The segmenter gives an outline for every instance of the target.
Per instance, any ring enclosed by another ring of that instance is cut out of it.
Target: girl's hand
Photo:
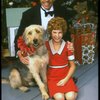
[[[61,80],[57,83],[57,86],[64,86],[68,80],[65,78]]]

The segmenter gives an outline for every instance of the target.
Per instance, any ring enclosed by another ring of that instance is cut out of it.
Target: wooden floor
[[[77,85],[79,89],[78,97],[77,100],[98,100],[98,55],[96,54],[94,63],[86,65],[83,65],[77,66],[77,68],[74,76],[79,78],[78,79]],[[24,93],[18,90],[12,89],[9,85],[5,84],[2,84],[1,86],[2,96],[1,94],[2,98],[0,99],[5,100],[42,100],[40,92],[38,88],[39,87],[31,87],[29,92]],[[9,68],[2,68],[2,77],[4,76],[8,77],[9,73]]]

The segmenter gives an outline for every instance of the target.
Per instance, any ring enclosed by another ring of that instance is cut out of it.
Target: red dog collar
[[[22,51],[23,56],[32,55],[34,53],[35,49],[33,46],[30,46],[30,47],[25,44],[25,41],[24,41],[22,36],[20,36],[17,41],[17,45],[20,50]]]

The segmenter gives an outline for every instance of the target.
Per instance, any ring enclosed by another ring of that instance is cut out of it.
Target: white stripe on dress
[[[75,59],[74,55],[70,55],[69,57],[68,55],[68,60],[74,60]]]
[[[63,68],[69,65],[67,63],[66,65],[60,66],[48,66],[51,68]]]

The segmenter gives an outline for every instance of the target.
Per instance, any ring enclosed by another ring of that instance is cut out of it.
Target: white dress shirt
[[[55,16],[53,15],[54,16],[48,15],[45,17],[45,11],[47,12],[52,11],[54,11],[53,5],[49,10],[46,10],[46,9],[42,7],[42,8],[46,11],[41,10],[43,9],[39,10],[41,11],[41,23],[45,30],[47,29],[47,25],[49,20]]]

